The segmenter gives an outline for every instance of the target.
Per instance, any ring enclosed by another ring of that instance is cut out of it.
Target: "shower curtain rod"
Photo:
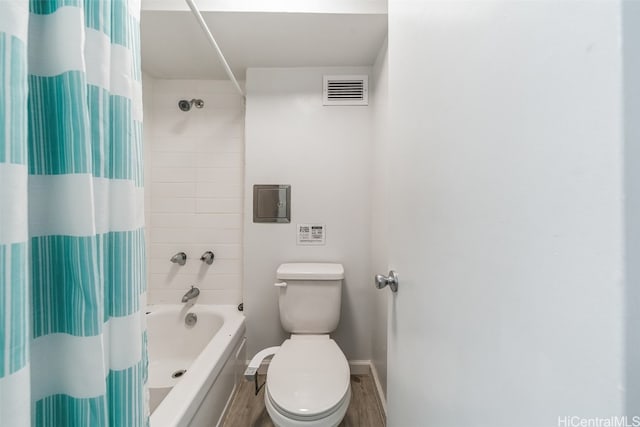
[[[202,29],[206,35],[210,43],[215,50],[227,74],[230,79],[238,92],[244,99],[245,95],[233,73],[222,52],[210,31],[208,26],[194,2],[193,0],[185,0],[187,4],[193,13]]]

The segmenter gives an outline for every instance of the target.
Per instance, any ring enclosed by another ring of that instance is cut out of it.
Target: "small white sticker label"
[[[297,245],[325,245],[326,229],[324,224],[297,224]]]

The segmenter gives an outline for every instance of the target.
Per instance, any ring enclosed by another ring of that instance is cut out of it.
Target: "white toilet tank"
[[[281,324],[286,331],[297,334],[328,334],[336,329],[340,320],[341,292],[342,283],[344,276],[344,269],[341,264],[327,263],[288,263],[280,265],[277,271],[277,275],[279,290],[279,308]]]

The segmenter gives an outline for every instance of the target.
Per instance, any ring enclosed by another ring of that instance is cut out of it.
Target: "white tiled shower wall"
[[[193,284],[202,290],[198,301],[206,303],[237,303],[241,302],[242,282],[242,232],[244,149],[244,122],[242,101],[228,81],[160,80],[145,76],[145,164],[147,204],[146,212],[148,248],[148,298],[150,303],[179,303],[182,296]],[[203,109],[192,108],[190,112],[182,112],[177,105],[179,99],[202,98],[205,104]],[[173,254],[184,251],[188,257],[186,265],[180,266],[169,261]],[[209,249],[215,253],[215,260],[210,266],[200,261],[200,256]]]

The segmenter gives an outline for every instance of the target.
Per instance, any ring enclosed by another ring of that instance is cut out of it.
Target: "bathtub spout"
[[[183,297],[182,298],[182,302],[185,303],[189,302],[192,299],[196,298],[199,294],[200,293],[199,289],[191,285],[191,289],[187,291]]]

